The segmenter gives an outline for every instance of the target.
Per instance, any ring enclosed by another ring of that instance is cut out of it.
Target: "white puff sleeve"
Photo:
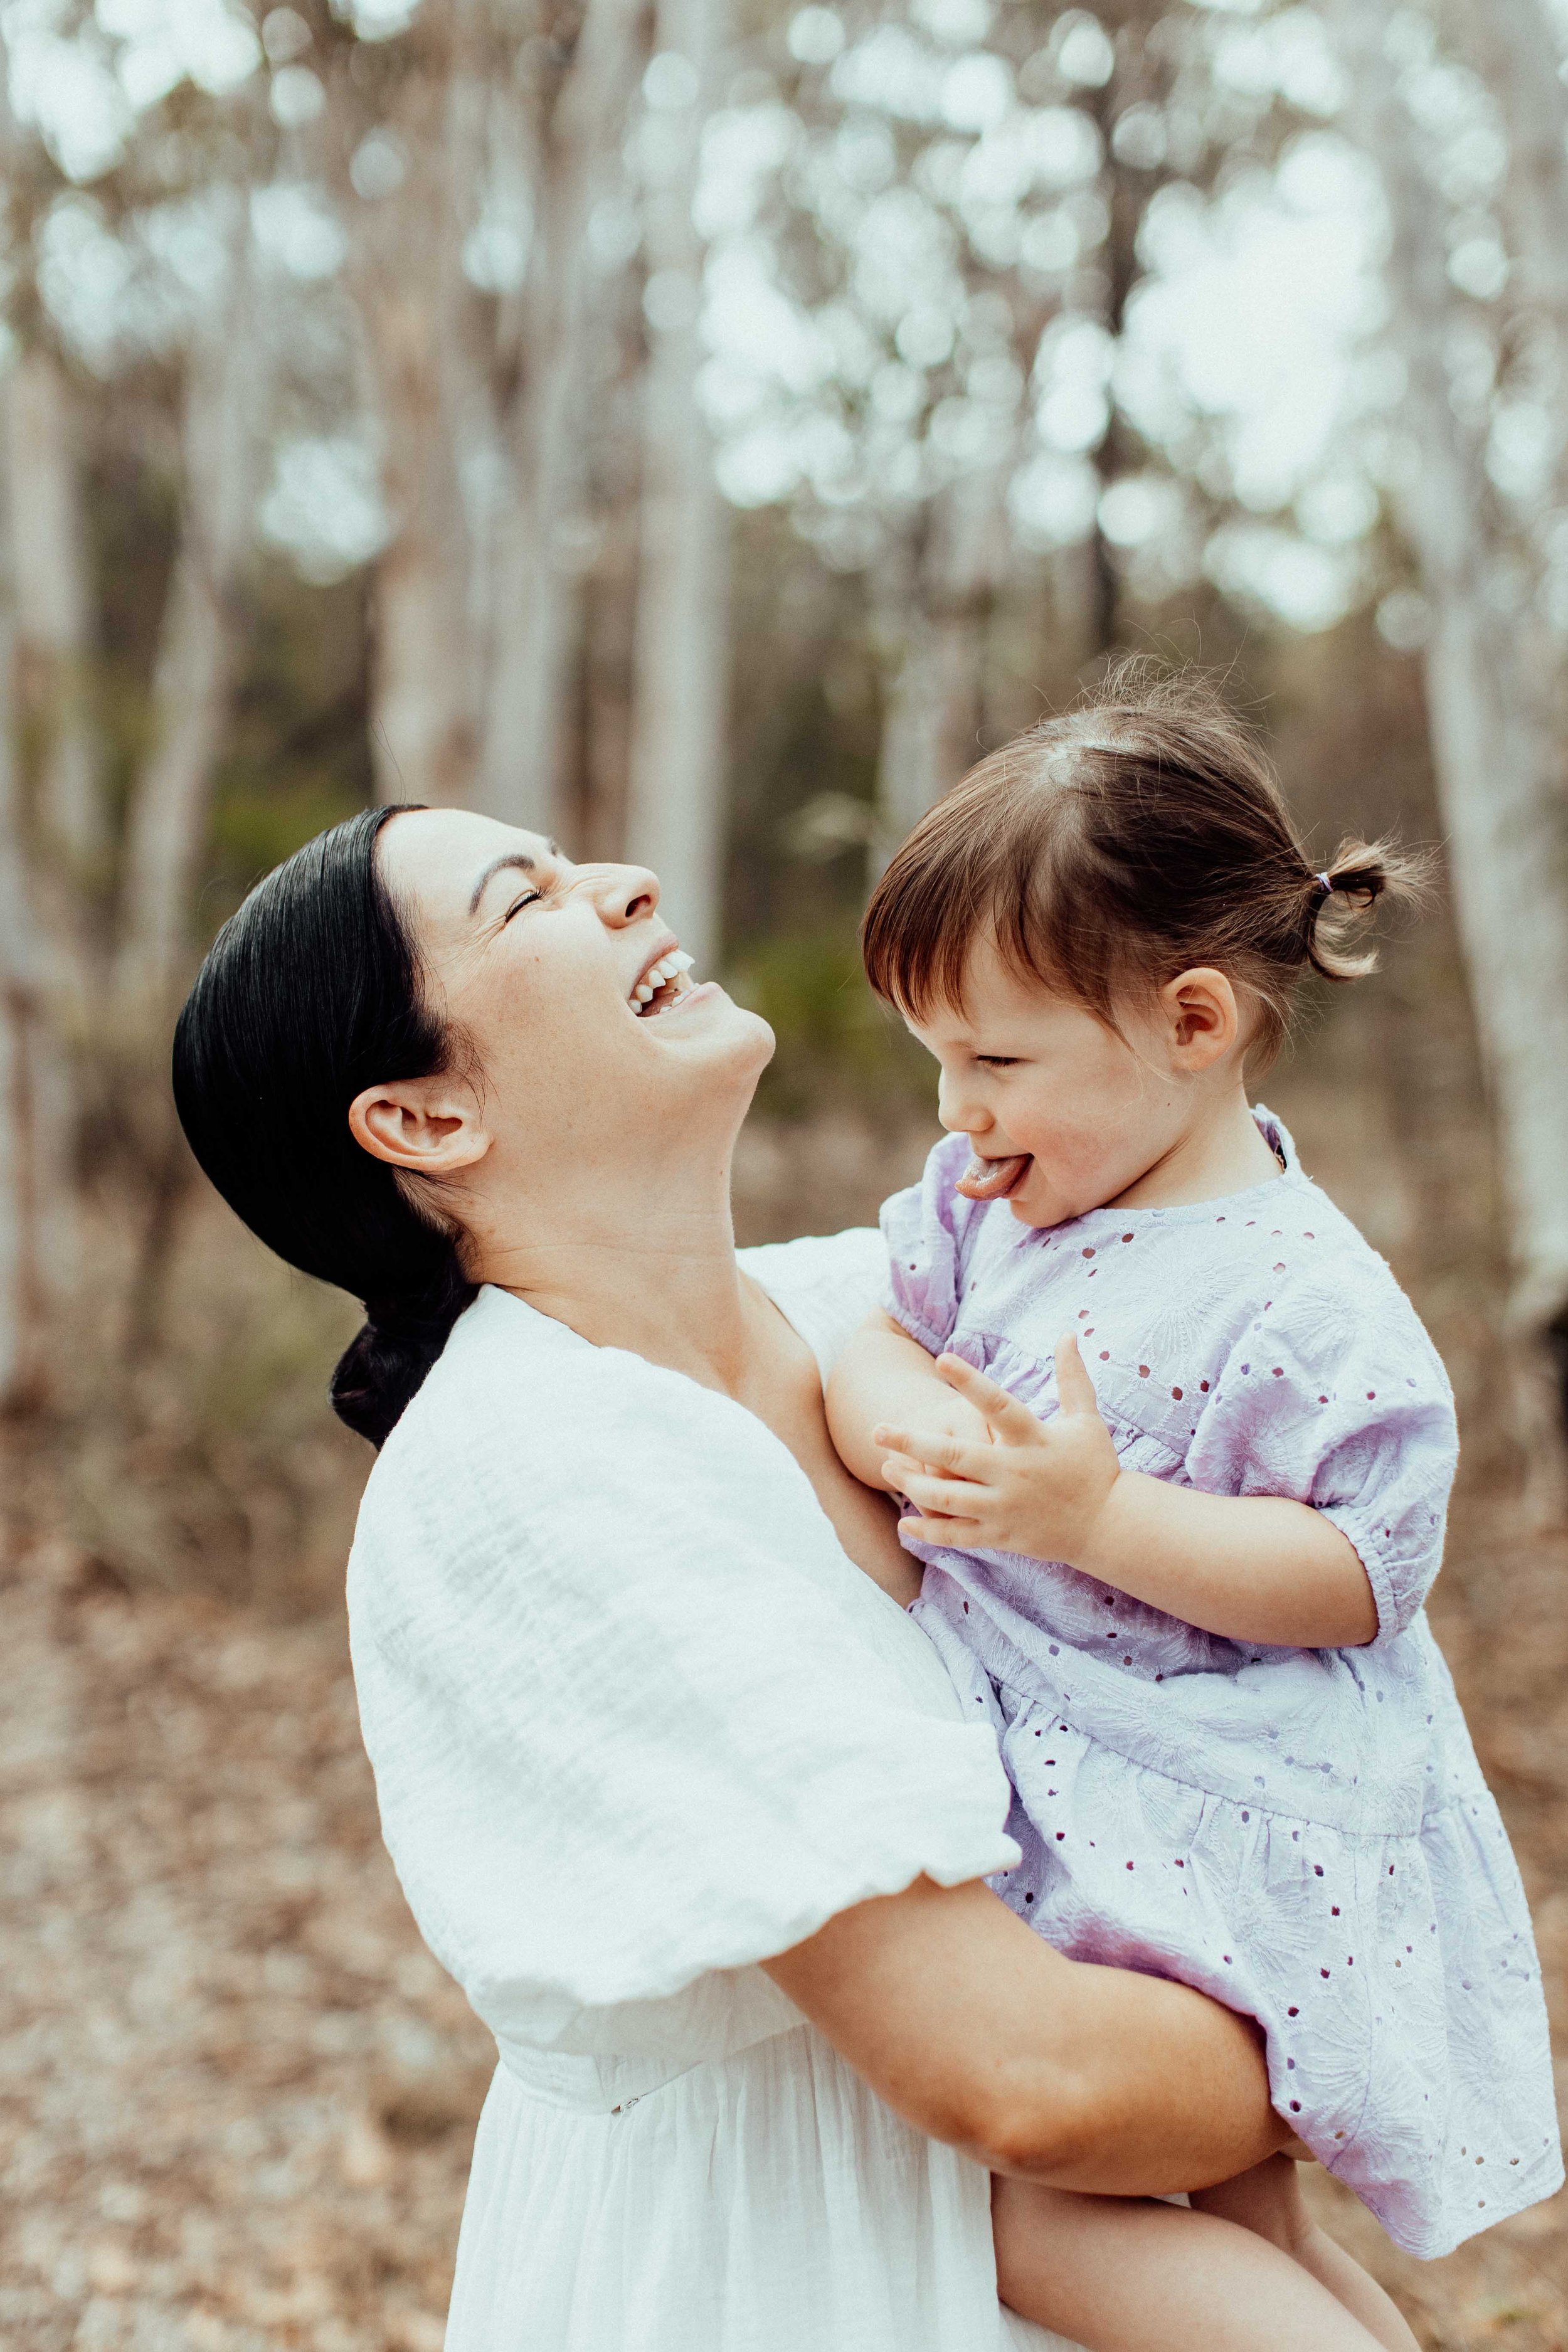
[[[1003,1829],[1010,1795],[988,1727],[922,1712],[833,1583],[856,1579],[797,1465],[758,1420],[730,1401],[622,1351],[595,1349],[500,1293],[487,1289],[459,1323],[443,1358],[384,1449],[368,1485],[349,1571],[355,1678],[388,1847],[426,1939],[485,2015],[525,2019],[540,2039],[583,2009],[667,1997],[710,1970],[733,1969],[788,1949],[844,1908],[927,1875],[952,1885],[1011,1865],[1017,1853]]]

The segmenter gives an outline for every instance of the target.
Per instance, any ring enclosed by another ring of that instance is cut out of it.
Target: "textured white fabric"
[[[1049,2344],[998,2312],[984,2172],[893,2117],[755,1966],[857,1902],[928,1875],[956,1885],[1017,1861],[1004,1824],[1010,1795],[989,1726],[967,1721],[923,1634],[847,1559],[799,1465],[759,1421],[729,1400],[626,1352],[597,1349],[499,1290],[482,1291],[371,1474],[349,1570],[355,1679],[387,1843],[423,1934],[497,2036],[502,2059],[479,2133],[447,2343],[457,2352],[998,2352],[1005,2342]],[[877,1293],[881,1248],[869,1233],[754,1254],[752,1266],[823,1359]]]

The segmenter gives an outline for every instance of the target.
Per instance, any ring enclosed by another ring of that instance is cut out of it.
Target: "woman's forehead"
[[[552,859],[551,845],[543,836],[468,810],[429,809],[406,812],[390,820],[380,836],[383,873],[390,887],[414,899],[432,915],[447,920],[468,918],[483,877],[500,860],[543,866]]]

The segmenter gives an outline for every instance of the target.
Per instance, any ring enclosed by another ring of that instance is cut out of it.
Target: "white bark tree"
[[[255,420],[260,351],[245,194],[227,191],[229,268],[223,299],[193,333],[186,357],[183,428],[183,496],[179,542],[161,627],[154,678],[153,744],[136,784],[127,822],[121,880],[118,983],[121,1017],[133,1028],[161,1021],[188,950],[191,904],[204,845],[211,784],[229,707],[237,653],[236,588],[249,547],[257,483]]]
[[[8,608],[0,618],[0,1099],[8,1139],[0,1161],[0,1407],[11,1409],[37,1391],[41,1372],[45,1322],[39,1267],[39,1204],[37,1183],[35,1076],[39,1050],[39,986],[23,848],[24,836],[12,749],[10,701],[16,636]]]
[[[584,488],[585,422],[592,394],[595,279],[590,228],[594,209],[614,177],[643,48],[641,0],[587,0],[580,29],[558,86],[543,102],[536,152],[532,236],[520,308],[521,381],[505,425],[511,478],[493,551],[490,593],[491,626],[477,799],[489,814],[549,833],[557,828],[565,677],[576,638],[579,598],[567,531],[580,515]]]
[[[16,441],[10,464],[0,478],[0,1110],[5,1124],[5,1148],[0,1155],[0,1411],[34,1406],[47,1391],[49,1312],[68,1268],[71,1111],[68,1040],[59,1034],[60,990],[41,923],[16,760],[18,635],[16,614]]]
[[[365,399],[382,441],[382,488],[394,532],[374,567],[372,590],[371,749],[379,799],[451,804],[469,798],[478,767],[482,687],[482,563],[462,497],[463,460],[493,429],[478,295],[462,272],[462,245],[479,208],[487,100],[484,0],[437,0],[418,20],[414,56],[384,111],[370,117],[346,66],[335,84],[331,127],[339,198],[350,240],[347,276],[364,355]]]
[[[723,37],[718,0],[664,0],[658,13],[643,150],[648,352],[644,391],[643,469],[626,853],[659,875],[666,910],[700,969],[715,961],[721,944],[728,666],[728,511],[715,482],[711,440],[697,396],[703,247],[692,221],[703,121],[711,101]]]
[[[1426,695],[1455,898],[1494,1102],[1513,1257],[1512,1315],[1523,1360],[1521,1418],[1533,1465],[1557,1496],[1563,1395],[1553,1353],[1568,1319],[1568,812],[1563,745],[1568,709],[1568,641],[1539,609],[1528,554],[1486,475],[1484,431],[1458,412],[1446,352],[1458,304],[1447,273],[1444,210],[1427,174],[1390,44],[1391,0],[1340,0],[1337,23],[1352,94],[1352,125],[1382,169],[1392,226],[1388,273],[1394,328],[1409,372],[1405,416],[1419,443],[1420,464],[1404,500],[1404,519],[1434,614],[1426,657]],[[1553,337],[1560,364],[1568,355],[1568,116],[1555,45],[1536,0],[1501,0],[1488,23],[1513,146],[1506,194],[1521,295]]]
[[[90,698],[93,643],[75,402],[65,373],[52,353],[40,345],[20,355],[6,386],[5,418],[11,485],[17,690],[26,723],[41,744],[35,807],[40,838],[75,880],[95,879],[107,849],[107,825]]]
[[[876,828],[872,845],[873,879],[919,818],[983,756],[984,665],[990,615],[1009,549],[1001,501],[1005,476],[990,468],[960,476],[917,520],[918,537],[904,540],[895,550],[882,596],[886,616],[879,631],[883,644],[886,683],[878,771]]]

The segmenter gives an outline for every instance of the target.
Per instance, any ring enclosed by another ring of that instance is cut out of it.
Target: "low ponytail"
[[[384,1299],[366,1299],[366,1320],[336,1365],[329,1387],[330,1400],[340,1419],[379,1449],[442,1352],[454,1324],[476,1294],[464,1274],[454,1244],[447,1243],[448,1260],[423,1289]]]
[[[454,1066],[458,1044],[425,1001],[416,949],[376,865],[378,834],[397,808],[365,811],[314,838],[260,883],[215,940],[176,1025],[173,1070],[175,1104],[193,1153],[217,1190],[255,1234],[294,1267],[347,1291],[365,1305],[367,1321],[339,1362],[330,1385],[332,1406],[345,1423],[379,1448],[412,1400],[476,1291],[462,1265],[458,1241],[406,1179],[360,1147],[348,1128],[348,1107],[366,1087],[435,1075]]]

